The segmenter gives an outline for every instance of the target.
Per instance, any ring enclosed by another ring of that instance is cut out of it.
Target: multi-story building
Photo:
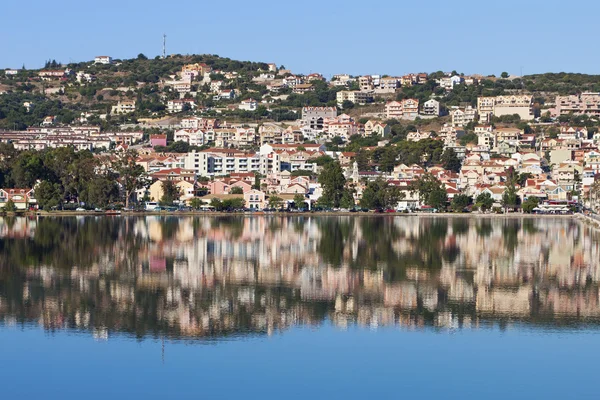
[[[534,118],[532,106],[533,106],[533,96],[524,94],[526,95],[513,95],[490,97],[478,97],[478,103],[477,110],[480,117],[483,120],[489,121],[492,116],[500,117],[506,115],[511,115],[518,114],[522,120],[530,120]]]
[[[362,91],[367,91],[365,92],[374,91],[374,87],[373,78],[369,75],[359,77],[358,81],[359,83],[359,89]]]
[[[452,125],[455,126],[462,127],[466,125],[471,122],[475,121],[477,117],[477,110],[469,106],[465,108],[457,108],[451,111]]]
[[[214,148],[198,152],[193,152],[187,153],[184,157],[184,165],[186,169],[192,170],[199,176],[220,176],[234,173],[257,172],[263,173],[261,169],[261,156],[257,153],[246,153],[239,150],[218,148]]]
[[[377,92],[382,93],[394,93],[400,86],[400,82],[398,78],[396,77],[385,77],[380,79],[380,83],[378,88],[376,90]]]
[[[585,92],[579,95],[561,96],[556,96],[556,113],[559,115],[563,115],[571,113],[578,115],[584,115],[595,116],[600,115],[600,93]]]
[[[418,115],[419,103],[418,99],[405,99],[397,101],[393,101],[386,103],[385,110],[387,120],[388,119],[415,119]]]
[[[369,93],[365,92],[357,91],[341,91],[336,93],[336,98],[338,105],[342,105],[344,101],[350,101],[355,104],[365,104],[372,101],[372,97]]]
[[[440,104],[437,100],[431,99],[430,99],[423,104],[423,108],[422,113],[423,115],[434,116],[439,116],[440,114]]]
[[[337,107],[303,107],[302,112],[302,124],[310,128],[310,129],[321,130],[323,129],[325,119],[330,118],[335,118],[337,115]]]

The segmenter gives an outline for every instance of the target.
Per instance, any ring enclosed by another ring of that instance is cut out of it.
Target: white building
[[[108,56],[96,56],[94,60],[95,63],[98,64],[105,64],[105,65],[113,63],[112,62],[112,57]]]
[[[251,98],[250,99],[244,100],[238,105],[238,109],[243,110],[250,111],[254,111],[256,110],[258,105],[257,101]]]
[[[440,103],[434,99],[430,99],[423,104],[422,115],[435,116],[439,116],[440,114]]]

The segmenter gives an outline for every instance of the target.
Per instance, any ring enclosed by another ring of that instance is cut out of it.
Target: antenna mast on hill
[[[163,34],[163,51],[162,58],[165,59],[166,57],[166,36],[167,38],[166,34]]]

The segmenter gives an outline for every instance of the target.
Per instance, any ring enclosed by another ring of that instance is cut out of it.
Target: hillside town
[[[518,77],[503,72],[500,77],[462,74],[457,72],[410,73],[399,76],[336,74],[328,79],[319,73],[300,74],[273,63],[240,62],[213,56],[171,56],[150,60],[141,53],[136,60],[116,60],[109,56],[98,56],[89,62],[64,65],[52,60],[42,70],[6,69],[0,73],[0,206],[8,210],[93,208],[231,210],[315,210],[433,212],[450,211],[566,213],[585,208],[595,210],[600,189],[600,131],[600,84],[594,75],[585,80],[553,79],[545,75]],[[60,155],[66,165],[58,166],[53,160]]]

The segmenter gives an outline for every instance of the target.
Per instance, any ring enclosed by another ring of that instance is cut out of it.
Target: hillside
[[[226,117],[236,121],[292,121],[297,119],[302,106],[337,106],[336,93],[341,90],[358,89],[357,85],[339,86],[329,84],[318,75],[313,78],[298,76],[302,84],[286,84],[292,72],[280,67],[275,70],[264,62],[239,61],[213,55],[173,55],[165,58],[148,59],[141,53],[136,59],[114,60],[109,65],[91,61],[63,65],[51,60],[43,70],[67,71],[61,78],[47,78],[40,76],[42,70],[20,70],[0,75],[0,129],[23,129],[41,124],[47,116],[53,116],[55,124],[85,124],[98,125],[105,129],[117,129],[122,124],[136,124],[140,119],[161,118],[171,113],[176,116],[195,115]],[[442,109],[466,105],[477,106],[477,97],[521,93],[533,94],[537,114],[542,114],[547,105],[553,103],[556,95],[573,94],[588,91],[600,92],[600,75],[591,75],[568,73],[549,73],[506,79],[492,77],[481,77],[477,85],[458,84],[450,91],[440,87],[436,80],[445,75],[439,72],[428,75],[427,81],[421,84],[401,87],[391,94],[374,94],[374,103],[363,106],[351,104],[343,110],[355,118],[381,116],[385,100],[415,98],[422,103],[433,97],[440,101]],[[211,72],[195,78],[182,90],[177,84],[183,82],[182,67],[191,64],[205,64]],[[123,101],[135,101],[135,111],[125,114],[111,112],[112,107]],[[168,109],[168,101],[189,99],[191,107],[183,107],[175,112]],[[259,105],[253,110],[238,109],[239,101],[253,98]],[[235,98],[214,97],[224,90],[233,91]],[[575,120],[575,124],[596,125],[597,121]],[[300,92],[301,85],[307,87],[306,92]],[[431,126],[440,125],[434,121]]]

